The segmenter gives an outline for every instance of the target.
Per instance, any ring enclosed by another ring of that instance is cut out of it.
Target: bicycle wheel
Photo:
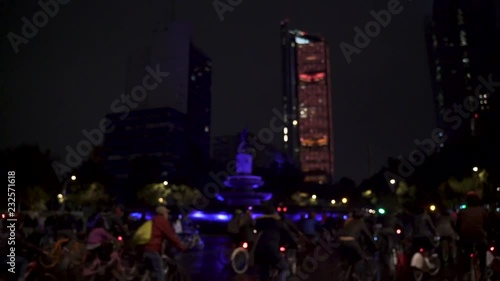
[[[234,271],[238,274],[244,274],[247,270],[249,266],[250,257],[248,251],[244,248],[242,247],[238,247],[240,248],[235,249],[232,254],[231,257],[231,265]]]

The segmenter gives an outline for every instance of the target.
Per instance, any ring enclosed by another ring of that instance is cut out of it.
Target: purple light
[[[193,214],[189,215],[194,218],[198,218],[202,219],[206,217],[206,216],[203,212],[197,211],[199,212],[194,212]]]
[[[256,184],[255,185],[254,183],[253,188],[258,188],[260,186]]]
[[[139,220],[141,219],[143,215],[141,214],[143,213],[131,213],[129,216],[134,219]]]
[[[223,221],[227,221],[229,220],[229,216],[225,214],[219,214],[216,216],[217,220]]]
[[[146,220],[151,220],[153,216],[150,214],[146,214],[145,217]]]
[[[347,220],[348,218],[347,214],[346,216],[345,214],[343,217],[344,220]]]
[[[220,195],[219,194],[215,197],[220,201],[224,201],[224,198]]]
[[[252,206],[249,206],[248,209],[249,210],[251,211],[253,208]]]
[[[267,201],[271,199],[272,198],[272,194],[268,194],[264,199],[264,201]]]

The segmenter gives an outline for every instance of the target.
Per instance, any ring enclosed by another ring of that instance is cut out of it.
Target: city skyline
[[[213,60],[213,127],[211,137],[234,134],[246,126],[253,133],[266,126],[272,116],[272,108],[281,108],[279,22],[284,18],[290,18],[294,25],[315,33],[323,34],[330,43],[332,66],[332,83],[334,95],[334,126],[336,130],[336,176],[349,177],[359,181],[369,176],[369,145],[374,152],[372,172],[386,164],[387,157],[403,154],[413,148],[413,139],[426,136],[434,127],[434,118],[430,115],[432,104],[422,20],[428,10],[424,4],[405,7],[410,12],[404,17],[394,17],[392,22],[351,64],[347,64],[338,45],[341,41],[353,41],[353,26],[360,26],[371,20],[370,10],[382,10],[386,4],[373,2],[337,7],[335,3],[325,3],[309,8],[311,16],[301,15],[302,6],[292,3],[283,8],[278,2],[265,10],[261,21],[255,22],[249,21],[260,9],[259,3],[244,3],[231,12],[224,13],[225,20],[221,22],[216,12],[206,13],[191,8],[185,3],[178,3],[176,17],[179,21],[192,22],[194,40]],[[35,142],[63,157],[67,145],[74,147],[83,137],[81,131],[95,127],[99,120],[108,113],[111,102],[123,93],[129,54],[140,47],[151,36],[144,32],[146,24],[135,15],[147,16],[152,11],[144,4],[123,3],[117,11],[112,2],[95,9],[92,2],[85,5],[72,2],[60,9],[59,14],[28,44],[20,46],[20,53],[8,57],[6,87],[9,96],[4,102],[3,117],[16,121],[3,124],[2,130],[11,132],[2,142],[2,147],[28,142]],[[13,7],[8,19],[9,29],[18,32],[22,26],[21,17],[32,15],[31,11]],[[77,16],[76,12],[94,16],[93,20]],[[27,67],[33,71],[27,74],[20,72]],[[28,130],[16,131],[16,127],[32,128]],[[274,141],[283,142],[277,133]],[[77,25],[71,21],[75,18],[81,19]],[[407,52],[416,52],[417,56],[408,56]],[[10,46],[5,46],[6,53],[12,51]],[[213,9],[211,3],[207,3],[207,9]],[[31,101],[31,107],[22,101]],[[406,34],[401,38],[402,27]],[[24,83],[13,85],[16,80]],[[108,42],[99,45],[93,42]],[[392,112],[392,117],[384,112]]]

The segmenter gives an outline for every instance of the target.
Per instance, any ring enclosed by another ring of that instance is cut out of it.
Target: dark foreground
[[[210,281],[215,280],[226,281],[259,281],[255,272],[243,275],[236,275],[231,273],[231,270],[223,267],[219,260],[217,252],[221,250],[223,245],[227,245],[227,241],[225,237],[218,236],[204,237],[206,248],[202,251],[182,254],[180,257],[182,265],[191,272],[192,281]],[[304,269],[301,275],[289,279],[295,281],[301,280],[322,281],[328,281],[337,280],[337,276],[336,268],[338,264],[338,256],[334,253],[324,261],[317,262],[317,269],[307,273]],[[455,275],[458,270],[454,267],[443,268],[440,275],[434,278],[430,281],[448,281],[461,280]],[[389,280],[387,277],[381,276],[380,281]],[[327,254],[326,252],[322,252],[321,255]]]

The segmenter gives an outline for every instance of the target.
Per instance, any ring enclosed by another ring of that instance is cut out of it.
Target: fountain
[[[258,188],[262,186],[264,182],[260,176],[252,175],[253,156],[250,151],[250,147],[247,142],[247,130],[244,130],[241,135],[241,142],[238,148],[238,152],[236,156],[236,175],[229,176],[224,183],[226,190],[220,193],[218,197],[219,199],[224,201],[230,206],[239,205],[237,206],[259,205],[264,201],[270,200],[272,196],[272,193],[267,193],[255,191]]]

